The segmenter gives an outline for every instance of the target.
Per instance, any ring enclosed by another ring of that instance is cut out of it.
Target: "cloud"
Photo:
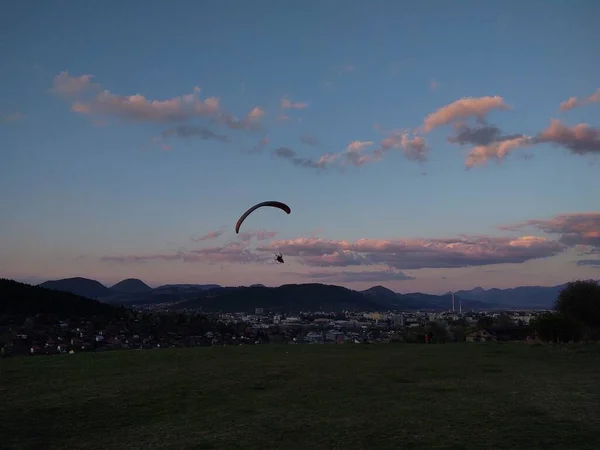
[[[385,273],[381,271],[342,273],[340,277],[353,278],[357,281],[375,281],[376,273],[380,273],[378,280],[395,279],[407,279],[397,271],[430,268],[455,268],[523,263],[527,261],[555,256],[571,248],[586,249],[585,255],[600,255],[600,212],[587,213],[562,214],[546,220],[530,220],[520,224],[498,227],[504,230],[518,230],[523,227],[530,226],[547,233],[560,235],[559,240],[530,235],[515,237],[470,236],[462,235],[452,238],[412,239],[360,239],[355,241],[324,239],[316,236],[302,237],[294,239],[264,242],[277,236],[274,231],[260,230],[240,233],[238,240],[219,246],[190,250],[182,248],[175,252],[160,254],[105,256],[101,260],[116,263],[143,263],[151,261],[180,261],[192,263],[263,263],[269,261],[275,252],[282,252],[286,258],[296,258],[301,264],[311,267],[342,267],[377,266],[386,268]],[[208,240],[216,236],[220,229],[200,237],[195,241]],[[253,239],[260,244],[251,249],[250,244]],[[331,275],[315,275],[325,278]],[[585,262],[580,265],[595,265]]]
[[[288,97],[283,97],[281,100],[280,105],[281,109],[304,109],[308,107],[308,103],[304,102],[296,102],[294,103],[290,101]]]
[[[486,124],[474,127],[470,127],[462,123],[454,124],[455,135],[448,137],[448,141],[462,145],[471,144],[475,145],[466,158],[465,164],[467,168],[485,164],[489,159],[503,160],[507,154],[517,149],[528,147],[545,143],[563,147],[575,154],[581,155],[600,152],[600,129],[592,127],[586,124],[580,124],[570,127],[563,124],[560,120],[552,119],[549,127],[533,136],[528,136],[521,134],[506,135],[502,136],[498,127]]]
[[[600,268],[600,259],[588,259],[586,260],[581,260],[577,261],[577,265],[580,266],[589,266],[597,268]]]
[[[257,106],[252,109],[248,115],[249,120],[257,120],[264,116],[265,115],[265,111],[261,108]]]
[[[435,81],[437,80],[432,80],[430,83],[430,90],[432,91],[436,91],[439,87],[439,82]]]
[[[244,242],[231,242],[222,246],[218,246],[186,251],[180,251],[164,254],[131,255],[119,256],[105,256],[100,258],[101,261],[106,262],[122,264],[140,264],[155,261],[178,261],[188,263],[199,263],[214,264],[233,263],[238,264],[263,263],[272,258],[272,255],[266,253],[262,254],[251,251]]]
[[[199,242],[204,241],[213,240],[221,236],[225,232],[225,228],[224,226],[216,230],[211,231],[197,238],[192,237],[193,242]]]
[[[563,243],[535,236],[524,236],[516,239],[507,237],[463,236],[450,239],[396,239],[392,240],[362,239],[354,242],[320,239],[315,237],[275,241],[268,245],[257,248],[258,251],[279,251],[288,256],[298,257],[303,264],[316,267],[340,267],[370,265],[381,265],[400,270],[427,268],[452,268],[509,263],[520,263],[533,259],[548,257],[563,252],[566,248]]]
[[[226,112],[219,112],[213,120],[215,122],[224,125],[228,128],[235,130],[264,131],[263,125],[257,121],[264,115],[264,111],[258,107],[254,107],[244,118],[240,119]]]
[[[244,242],[248,242],[255,238],[258,241],[263,241],[268,240],[273,238],[277,235],[277,231],[260,230],[255,231],[250,231],[239,233],[238,238]]]
[[[600,249],[600,212],[590,212],[586,213],[569,213],[556,215],[552,218],[543,220],[537,219],[529,220],[525,222],[517,224],[498,227],[503,230],[518,230],[525,227],[530,227],[535,228],[549,234],[556,234],[560,235],[559,241],[564,244],[570,246],[576,246],[578,245]]]
[[[283,114],[281,114],[277,116],[277,120],[281,122],[287,121],[291,119],[291,117],[287,115]]]
[[[443,126],[458,120],[474,117],[481,121],[484,120],[488,113],[493,109],[506,110],[511,108],[504,102],[503,97],[495,96],[486,96],[477,98],[472,97],[462,98],[433,112],[426,117],[422,128],[424,132],[428,132],[437,127]]]
[[[340,68],[341,72],[352,72],[356,70],[356,67],[352,65],[348,64],[349,65],[345,65]]]
[[[549,143],[563,147],[578,155],[583,155],[587,153],[600,153],[600,128],[592,127],[585,123],[581,123],[572,127],[565,126],[560,120],[555,119],[551,119],[550,126],[536,136],[536,143]]]
[[[227,136],[215,133],[207,128],[201,126],[185,125],[182,125],[166,130],[161,133],[161,136],[165,138],[176,136],[176,137],[185,138],[197,137],[201,139],[212,139],[217,140],[223,142],[230,142],[231,139]]]
[[[327,164],[331,162],[326,155],[321,156],[318,160],[314,161],[307,158],[303,158],[299,157],[295,151],[287,147],[278,147],[273,153],[273,155],[279,158],[285,159],[289,161],[294,165],[305,168],[318,169],[326,169]]]
[[[23,114],[19,112],[6,113],[0,112],[0,123],[10,123],[18,121],[24,118]]]
[[[307,134],[302,134],[304,135],[300,136],[300,141],[305,144],[308,145],[315,147],[319,144],[318,140],[314,137]]]
[[[98,86],[92,82],[93,75],[87,74],[79,76],[70,76],[68,71],[63,71],[54,77],[53,81],[53,85],[50,91],[55,94],[65,97],[74,97]]]
[[[258,120],[265,115],[264,110],[256,105],[246,116],[240,119],[222,109],[219,97],[200,98],[200,88],[195,86],[191,93],[162,100],[151,100],[140,94],[130,95],[116,95],[107,90],[102,88],[100,84],[92,82],[93,75],[70,76],[67,72],[62,72],[55,77],[51,91],[67,100],[72,101],[71,110],[79,114],[111,116],[116,118],[140,122],[184,122],[194,118],[212,118],[213,122],[223,125],[234,130],[261,131],[262,127]]]
[[[386,151],[390,149],[401,149],[408,160],[422,162],[428,159],[428,148],[424,139],[424,138],[417,136],[410,138],[408,133],[403,131],[392,131],[381,143],[382,150]]]
[[[320,272],[310,272],[306,274],[300,273],[289,273],[294,275],[309,279],[315,279],[328,282],[341,282],[345,283],[360,282],[374,282],[397,281],[414,280],[415,278],[407,275],[400,271],[395,271],[383,270],[381,271],[362,271]]]
[[[254,145],[254,146],[247,152],[252,154],[259,153],[263,152],[266,146],[270,143],[270,139],[268,135],[266,135]]]
[[[474,147],[469,153],[464,164],[467,168],[471,168],[477,165],[482,165],[491,159],[495,159],[498,161],[502,161],[507,154],[517,149],[526,147],[532,145],[535,141],[530,137],[525,136],[506,139],[493,142],[487,145],[482,145]]]
[[[567,111],[577,107],[581,107],[589,104],[594,103],[600,102],[600,87],[596,92],[586,97],[578,99],[577,97],[571,97],[567,100],[561,103],[559,107],[559,111]]]

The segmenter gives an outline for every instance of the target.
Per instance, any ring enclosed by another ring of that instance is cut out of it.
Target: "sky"
[[[575,279],[600,278],[600,29],[597,25],[600,3],[596,0],[558,1],[490,1],[310,0],[294,2],[267,0],[143,1],[1,1],[0,12],[0,276],[32,283],[81,275],[109,285],[134,276],[153,286],[169,283],[214,283],[232,285],[320,282],[362,289],[379,284],[399,292],[439,293],[461,289],[560,284]],[[246,219],[237,235],[234,223],[250,206],[268,199],[286,202],[292,214],[270,207],[259,208]],[[282,252],[285,265],[272,261],[276,252]]]

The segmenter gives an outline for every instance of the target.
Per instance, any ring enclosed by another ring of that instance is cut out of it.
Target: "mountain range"
[[[284,311],[357,309],[368,311],[395,309],[404,310],[447,310],[452,308],[452,292],[439,295],[419,293],[397,293],[382,286],[375,286],[363,291],[358,291],[339,286],[313,283],[283,285],[276,287],[268,287],[258,284],[250,286],[226,287],[215,284],[168,284],[152,288],[141,280],[130,278],[108,287],[93,279],[77,277],[44,282],[38,286],[68,292],[107,303],[128,305],[170,303],[172,309],[190,309],[201,308],[206,311],[252,311],[258,307]],[[485,289],[478,287],[471,290],[463,290],[453,293],[457,312],[461,304],[464,311],[490,309],[550,309],[558,294],[567,284],[555,286],[526,286],[507,289]]]

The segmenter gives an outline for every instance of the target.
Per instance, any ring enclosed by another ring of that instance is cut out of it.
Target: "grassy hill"
[[[0,434],[4,449],[48,448],[107,449],[283,449],[452,449],[595,449],[600,431],[600,386],[596,382],[600,364],[599,346],[558,347],[515,344],[393,345],[273,345],[113,352],[10,359],[1,362],[0,393]]]

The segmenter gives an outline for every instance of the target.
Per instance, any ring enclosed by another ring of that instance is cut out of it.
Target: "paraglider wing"
[[[289,214],[292,212],[289,206],[281,202],[277,201],[266,201],[257,204],[248,209],[239,219],[235,227],[236,234],[238,234],[241,226],[244,221],[252,212],[261,207],[268,206],[278,208]]]

